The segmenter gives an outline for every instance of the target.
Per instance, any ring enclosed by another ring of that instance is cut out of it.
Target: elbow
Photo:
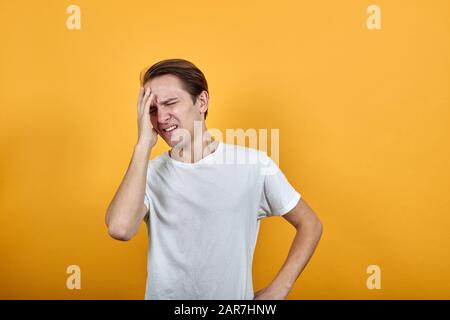
[[[297,231],[304,232],[304,233],[309,235],[313,238],[318,242],[320,239],[322,235],[323,231],[323,225],[322,223],[317,216],[315,216],[297,227]]]
[[[313,224],[311,229],[312,229],[316,239],[319,241],[322,235],[323,231],[323,225],[321,221],[316,217],[316,218]]]
[[[121,241],[128,241],[132,239],[133,235],[131,231],[127,227],[119,225],[110,224],[109,226],[108,224],[108,233],[113,239]]]
[[[318,239],[320,239],[322,235],[323,231],[323,225],[321,221],[319,220],[318,219],[316,228],[317,232],[316,230],[318,237]]]

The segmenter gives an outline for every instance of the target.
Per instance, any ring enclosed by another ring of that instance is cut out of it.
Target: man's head
[[[207,82],[204,75],[195,65],[188,61],[181,59],[167,59],[159,62],[150,67],[141,78],[141,85],[147,88],[148,86],[155,96],[150,107],[150,117],[152,124],[155,129],[168,145],[173,146],[177,143],[171,142],[171,137],[174,131],[167,132],[166,130],[173,126],[187,130],[194,138],[194,121],[201,121],[203,129],[205,126],[204,121],[207,115],[209,96]]]

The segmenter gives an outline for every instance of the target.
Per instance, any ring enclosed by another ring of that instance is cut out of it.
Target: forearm
[[[322,225],[318,219],[307,224],[302,225],[297,228],[296,234],[289,251],[288,256],[277,275],[272,282],[269,287],[276,292],[286,297],[292,288],[295,282],[306,266],[314,252],[320,239],[322,232]]]
[[[115,195],[108,208],[105,221],[112,236],[116,234],[118,238],[126,238],[134,234],[137,230],[143,217],[141,209],[144,201],[145,190],[147,173],[148,161],[151,151],[148,143],[144,142],[138,142],[134,148],[132,157],[125,175]]]

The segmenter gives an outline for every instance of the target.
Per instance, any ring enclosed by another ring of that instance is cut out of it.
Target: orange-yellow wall
[[[280,166],[288,178],[324,222],[324,234],[315,255],[296,284],[288,299],[407,298],[450,298],[449,121],[449,60],[450,4],[447,0],[347,1],[47,1],[1,1],[0,6],[0,228],[0,298],[109,299],[144,298],[147,241],[144,224],[134,240],[122,243],[108,237],[104,222],[105,211],[126,170],[137,135],[136,110],[139,71],[165,58],[184,58],[193,61],[208,77],[211,98],[207,126],[211,128],[276,128],[280,129]],[[263,219],[254,261],[254,283],[257,290],[268,284],[284,261],[295,231],[282,217]],[[366,7],[373,2],[381,7],[382,30],[366,29]],[[81,30],[66,29],[66,7],[72,3],[81,7]],[[81,267],[81,290],[66,289],[66,268],[73,263]],[[381,267],[381,290],[368,290],[366,268],[373,263]],[[151,157],[167,148],[160,139]]]

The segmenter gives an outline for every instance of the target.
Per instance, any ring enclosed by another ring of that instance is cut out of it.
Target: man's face
[[[178,144],[178,139],[171,140],[172,136],[176,137],[180,132],[175,132],[181,128],[189,131],[191,137],[194,137],[194,121],[204,121],[202,113],[205,111],[205,96],[203,95],[203,100],[199,99],[193,104],[190,94],[182,88],[182,83],[180,79],[173,75],[162,75],[148,81],[143,87],[148,88],[154,93],[154,97],[149,109],[151,122],[154,128],[169,146],[173,147]],[[170,130],[172,126],[176,126],[175,130]],[[187,142],[184,140],[183,145]]]

